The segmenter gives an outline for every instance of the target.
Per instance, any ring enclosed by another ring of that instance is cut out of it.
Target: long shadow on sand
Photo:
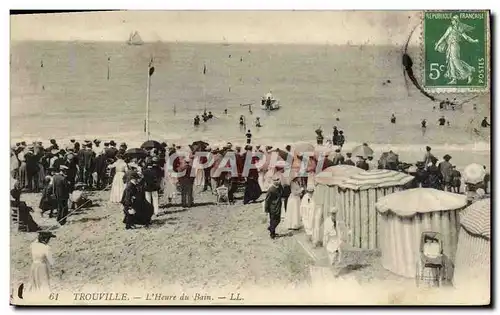
[[[277,232],[276,237],[276,238],[291,237],[292,237],[294,233],[292,232],[288,232],[286,233],[282,233],[278,234]]]
[[[184,208],[181,210],[174,210],[174,212],[179,212],[186,211],[193,208],[207,206],[214,205],[217,203],[213,202],[201,202],[199,203],[194,203],[192,207],[188,208]],[[182,207],[182,204],[178,203],[172,203],[170,204],[164,204],[160,205],[159,209],[173,208],[178,207]]]
[[[89,209],[90,210],[95,210],[93,209],[97,208],[101,207],[101,204],[97,203],[92,203],[91,205],[83,207],[79,209],[75,210],[69,210],[72,211],[70,215],[73,216],[88,214]]]
[[[68,221],[68,223],[75,224],[73,223],[78,223],[95,222],[100,221],[107,218],[109,216],[104,216],[102,217],[87,217],[79,218],[75,220]]]
[[[162,226],[166,224],[173,225],[175,225],[179,219],[176,217],[166,217],[168,218],[153,219],[151,222],[151,227],[158,227]]]

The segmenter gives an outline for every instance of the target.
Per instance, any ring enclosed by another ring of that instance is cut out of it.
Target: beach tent
[[[453,280],[454,286],[458,288],[474,286],[481,286],[489,291],[490,271],[490,255],[491,226],[490,222],[491,212],[491,201],[489,198],[476,201],[460,213],[460,226],[457,249],[455,257],[455,267]]]
[[[339,190],[337,197],[337,204],[344,221],[350,230],[350,238],[349,242],[351,246],[364,249],[375,249],[379,247],[378,232],[378,215],[374,204],[381,198],[385,196],[401,190],[404,185],[413,180],[414,177],[404,173],[390,170],[371,170],[369,171],[363,171],[350,177],[338,184]]]
[[[382,254],[382,263],[383,267],[399,275],[410,278],[414,278],[416,274],[416,265],[420,255],[420,244],[422,232],[437,232],[441,234],[443,243],[443,252],[452,262],[455,255],[458,239],[459,217],[459,210],[466,206],[467,201],[464,195],[447,192],[430,188],[414,188],[389,195],[382,198],[376,203],[377,209],[381,215],[380,220],[379,233],[380,247]]]
[[[313,232],[312,240],[314,245],[319,245],[323,242],[324,234],[322,229],[324,220],[329,216],[327,215],[331,208],[337,206],[337,210],[339,209],[336,203],[338,199],[338,185],[352,175],[360,173],[364,170],[348,165],[336,165],[328,168],[316,175],[315,180],[316,185],[314,191],[313,199],[315,206],[314,213],[310,219],[312,220]],[[337,220],[345,216],[338,214]]]

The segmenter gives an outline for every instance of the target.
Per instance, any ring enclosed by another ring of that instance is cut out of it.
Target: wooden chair
[[[223,186],[216,188],[215,193],[216,191],[216,205],[220,205],[223,203],[230,205],[229,196],[229,190],[227,187]]]

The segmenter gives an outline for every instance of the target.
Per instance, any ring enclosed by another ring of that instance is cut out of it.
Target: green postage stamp
[[[489,90],[490,74],[490,60],[489,56],[490,46],[489,11],[425,11],[423,21],[423,35],[424,55],[423,76],[424,88],[431,92],[480,92]]]

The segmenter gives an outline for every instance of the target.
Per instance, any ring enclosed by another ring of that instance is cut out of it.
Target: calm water
[[[316,128],[321,125],[329,138],[332,126],[336,125],[345,132],[348,143],[391,144],[396,147],[420,146],[426,143],[456,149],[489,150],[489,130],[480,136],[471,136],[469,121],[475,117],[474,126],[478,125],[483,116],[489,116],[489,96],[485,95],[466,105],[464,111],[446,112],[446,117],[452,122],[450,127],[440,128],[435,124],[441,113],[431,109],[435,105],[411,87],[406,90],[400,63],[400,47],[314,46],[268,45],[150,44],[139,46],[110,43],[26,42],[12,44],[11,57],[11,136],[13,140],[82,137],[127,140],[143,139],[147,70],[147,65],[152,52],[156,58],[156,70],[152,78],[151,91],[151,137],[161,140],[184,142],[201,139],[213,141],[243,140],[244,136],[238,125],[238,116],[244,114],[249,122],[260,116],[263,126],[260,130],[252,130],[257,143],[279,143],[303,140],[314,141]],[[257,102],[270,89],[281,102],[282,109],[268,114],[255,106],[253,115],[249,115],[247,108],[238,104]],[[217,118],[195,130],[192,124],[193,115],[201,114],[205,105]],[[421,132],[419,121],[426,117],[430,125],[424,137]],[[389,118],[393,112],[397,117],[397,125],[390,125]],[[472,112],[472,103],[478,103],[479,109],[477,113]],[[204,62],[207,66],[207,75],[202,75]],[[221,113],[226,107],[230,113],[226,116]],[[110,76],[107,80],[108,56]],[[391,83],[382,85],[388,79]],[[419,67],[417,57],[415,67]]]

